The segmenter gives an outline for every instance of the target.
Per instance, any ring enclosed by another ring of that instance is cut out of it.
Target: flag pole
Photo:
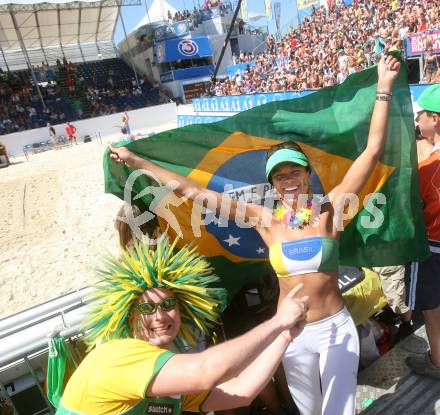
[[[149,15],[149,9],[148,5],[147,0],[145,0],[145,2],[146,12],[149,24],[151,24],[151,21]]]

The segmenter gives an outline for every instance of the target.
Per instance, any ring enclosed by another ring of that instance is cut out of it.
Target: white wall
[[[202,22],[203,30],[204,35],[214,35],[225,34],[227,30],[226,29],[226,22],[221,17],[217,17],[217,18],[212,19]]]
[[[177,109],[174,103],[166,104],[129,111],[129,123],[132,133],[147,133],[156,132],[177,127]],[[121,137],[120,129],[113,127],[121,124],[123,113],[115,113],[115,114],[78,121],[73,123],[77,129],[77,137],[80,142],[85,135],[89,135],[93,138],[98,131],[103,138],[116,140]],[[8,153],[12,155],[22,154],[24,145],[48,140],[50,138],[47,127],[36,129],[0,136],[0,140],[6,145]],[[57,135],[66,135],[65,128],[66,124],[54,125]]]

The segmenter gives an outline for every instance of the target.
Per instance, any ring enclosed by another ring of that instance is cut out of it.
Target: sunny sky
[[[147,7],[151,7],[153,0],[140,0],[142,4],[138,6],[126,6],[122,8],[122,14],[127,32],[128,34],[133,27],[145,16]],[[279,1],[281,4],[281,24],[282,32],[285,32],[288,27],[296,24],[296,1],[294,0],[272,0],[272,2]],[[203,0],[166,0],[178,10],[191,9],[200,5],[198,4],[203,4]],[[248,0],[248,13],[255,12],[264,13],[264,0]],[[264,18],[258,21],[253,25],[264,26],[268,25],[271,33],[275,33],[275,22]],[[116,45],[124,38],[124,34],[121,22],[118,21],[114,39]]]

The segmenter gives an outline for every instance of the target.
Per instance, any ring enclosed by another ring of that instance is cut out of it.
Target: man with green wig
[[[104,415],[124,414],[177,415],[183,411],[202,412],[247,406],[272,377],[288,344],[300,333],[305,323],[308,298],[297,296],[302,286],[294,288],[280,305],[275,316],[242,336],[197,353],[175,353],[180,346],[195,344],[194,333],[198,330],[208,336],[218,320],[225,296],[225,290],[211,287],[217,280],[207,262],[193,248],[186,246],[179,249],[164,238],[158,242],[155,250],[142,243],[135,244],[133,248],[122,252],[120,257],[107,259],[106,266],[100,273],[103,278],[97,285],[91,300],[93,306],[85,326],[85,338],[92,350],[86,357],[69,380],[57,411],[56,415]]]

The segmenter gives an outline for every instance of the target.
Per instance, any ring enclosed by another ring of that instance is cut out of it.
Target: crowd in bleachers
[[[216,0],[211,1],[204,1],[203,6],[198,8],[194,6],[193,12],[186,9],[182,11],[178,11],[173,15],[168,9],[167,16],[167,20],[168,24],[172,24],[181,21],[187,20],[191,29],[196,27],[209,15],[211,8],[218,8],[220,15],[224,15],[228,10],[232,10],[232,5],[228,0],[226,3]]]
[[[216,95],[235,95],[258,92],[297,91],[320,88],[341,83],[350,74],[376,63],[377,58],[383,50],[402,49],[402,41],[409,33],[422,32],[440,28],[440,2],[431,0],[403,0],[399,3],[387,0],[375,0],[365,1],[353,0],[352,5],[346,7],[342,1],[336,1],[328,10],[323,6],[315,10],[313,14],[304,20],[297,30],[290,32],[278,42],[270,35],[267,39],[267,50],[255,56],[250,53],[242,52],[236,59],[236,63],[256,62],[254,67],[250,65],[244,70],[227,79],[217,82],[215,90]],[[427,80],[431,82],[440,81],[440,70],[437,69],[436,75]],[[425,46],[428,50],[430,46],[428,41]],[[437,68],[440,68],[440,59],[438,59]]]
[[[90,117],[94,117],[154,105],[160,102],[159,91],[151,86],[145,78],[139,79],[139,84],[133,76],[133,71],[127,64],[120,59],[110,59],[94,62],[75,64],[69,62],[64,58],[62,62],[58,59],[55,66],[51,67],[44,63],[32,68],[33,74],[26,70],[0,73],[0,135],[12,133],[45,126],[49,123],[54,124]],[[32,75],[37,80],[39,87],[39,92],[33,82]]]
[[[216,82],[215,95],[235,95],[258,92],[297,91],[320,88],[342,83],[349,74],[374,64],[382,50],[402,49],[403,39],[410,33],[427,31],[440,28],[440,4],[432,0],[403,0],[400,4],[386,0],[353,1],[352,5],[345,6],[342,0],[338,0],[328,9],[322,6],[302,22],[298,29],[290,32],[279,41],[268,35],[266,51],[256,55],[242,51],[234,63],[252,63],[244,70],[227,79]],[[156,104],[160,101],[160,92],[142,78],[139,83],[134,79],[132,69],[119,59],[75,64],[64,59],[51,68],[45,62],[31,70],[40,86],[40,93],[45,103],[44,107],[29,71],[7,72],[0,73],[0,134],[5,134],[62,122],[103,115]],[[440,82],[440,58],[429,50],[431,45],[426,41],[427,52],[423,69],[426,82]],[[191,18],[212,7],[229,8],[220,2],[206,1],[202,8],[189,11],[177,12],[175,16],[168,15],[170,23]]]
[[[13,72],[3,73],[0,79],[0,134],[6,134],[43,126],[48,122],[63,122],[69,116],[73,115],[71,109],[70,104],[65,100],[60,88],[57,84],[49,82],[40,88],[41,97],[45,100],[46,107],[43,107],[38,91],[33,85],[28,71]]]
[[[91,116],[93,117],[112,114],[113,113],[123,111],[129,111],[135,108],[138,108],[146,103],[150,105],[157,103],[157,90],[156,94],[152,94],[151,88],[147,83],[145,78],[139,78],[139,87],[136,81],[133,77],[132,82],[132,87],[123,86],[115,87],[110,84],[100,89],[91,87],[88,88],[86,92],[86,98],[90,107]]]

